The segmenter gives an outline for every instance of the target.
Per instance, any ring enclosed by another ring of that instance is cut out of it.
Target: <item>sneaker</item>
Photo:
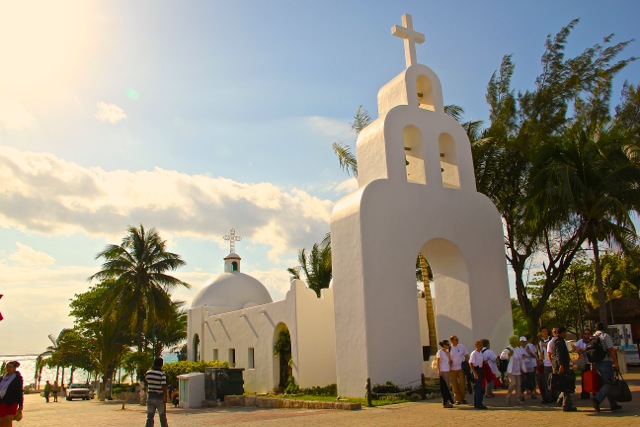
[[[457,405],[461,405],[463,403],[461,401],[457,401],[453,404]]]
[[[593,406],[596,411],[596,412],[600,412],[600,403],[595,397],[591,399],[592,401]]]
[[[616,404],[616,405],[611,407],[610,410],[613,411],[621,410],[622,408],[622,406]]]
[[[453,408],[453,405],[451,403],[447,403],[442,405],[444,406],[442,407],[447,408]]]
[[[563,412],[572,412],[577,411],[577,408],[572,406],[573,407],[569,407],[565,408],[563,406]]]

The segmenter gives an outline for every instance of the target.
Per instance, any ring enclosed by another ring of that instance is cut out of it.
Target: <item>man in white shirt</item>
[[[475,381],[474,390],[474,409],[488,409],[483,403],[484,392],[482,367],[484,362],[482,352],[482,341],[475,341],[475,350],[471,354],[469,360],[470,367],[473,373]]]
[[[451,335],[450,340],[451,346],[449,352],[451,357],[450,376],[451,385],[453,389],[455,402],[456,404],[467,403],[465,396],[465,376],[462,367],[462,363],[469,360],[469,355],[464,345],[459,343],[459,338],[455,335]]]
[[[553,365],[554,357],[554,349],[555,341],[558,335],[558,327],[554,327],[552,330],[553,337],[552,337],[547,346],[547,359],[551,365]],[[551,403],[556,402],[560,407],[562,404],[562,394],[556,392],[552,390],[548,390],[551,398]],[[550,372],[549,377],[552,376]],[[545,369],[546,371],[546,364]]]
[[[547,346],[551,340],[547,327],[542,327],[540,332],[541,336],[538,346],[539,350],[539,363],[542,364],[543,370],[542,378],[540,382],[541,384],[541,391],[543,403],[552,403],[554,400],[548,387],[549,378],[552,372],[552,366],[551,362],[547,356]]]

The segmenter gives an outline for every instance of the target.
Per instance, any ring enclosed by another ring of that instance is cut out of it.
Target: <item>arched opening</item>
[[[406,126],[403,131],[404,147],[406,159],[406,170],[407,182],[422,184],[426,184],[426,174],[424,158],[424,152],[422,139],[420,131],[416,126]]]
[[[458,162],[455,144],[452,136],[446,133],[442,133],[439,137],[440,161],[443,187],[448,188],[460,188],[460,182]]]
[[[237,261],[233,261],[231,264],[232,269],[231,267],[232,272],[237,272],[238,270],[238,265]]]
[[[471,306],[468,275],[466,263],[458,247],[448,240],[437,238],[429,241],[420,248],[415,265],[416,282],[418,287],[418,308],[423,367],[424,374],[432,374],[430,362],[439,348],[438,342],[456,334],[469,352],[473,349],[474,338],[472,334],[471,313]]]
[[[291,339],[289,330],[283,322],[277,325],[274,334],[274,379],[274,383],[278,389],[283,390],[287,385],[292,375],[291,358]]]
[[[426,110],[435,111],[433,92],[432,85],[430,79],[424,75],[417,76],[416,84],[419,107]]]
[[[199,334],[195,334],[193,338],[193,344],[194,354],[193,352],[194,357],[194,361],[198,361],[201,360],[200,343],[200,339],[198,335]]]
[[[453,334],[457,335],[468,350],[473,347],[471,307],[468,270],[466,262],[458,247],[449,240],[438,238],[431,240],[424,244],[420,251],[428,261],[433,279],[432,292],[435,320],[436,339],[444,339]]]

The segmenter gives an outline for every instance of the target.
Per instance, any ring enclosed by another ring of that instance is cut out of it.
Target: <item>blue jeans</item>
[[[477,379],[475,380],[474,389],[474,407],[478,408],[483,406],[484,389],[483,384],[483,375],[482,368],[474,367],[475,371],[478,375]]]
[[[166,414],[166,405],[164,401],[164,396],[149,395],[147,399],[147,419],[145,427],[154,427],[154,421],[155,411],[157,410],[159,415],[160,423],[162,427],[168,427],[167,419]]]
[[[600,376],[602,381],[602,385],[595,397],[600,403],[607,397],[609,402],[610,406],[616,406],[616,402],[607,396],[610,385],[613,383],[614,378],[613,365],[612,361],[603,361],[596,364],[596,369]]]

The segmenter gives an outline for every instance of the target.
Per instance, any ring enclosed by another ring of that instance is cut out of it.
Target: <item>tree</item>
[[[101,270],[88,279],[93,280],[101,280],[114,279],[113,283],[106,291],[104,297],[106,312],[119,318],[124,318],[134,332],[134,340],[140,353],[146,349],[145,334],[161,319],[171,315],[174,309],[171,298],[170,291],[179,286],[189,288],[190,285],[165,273],[176,269],[186,264],[180,256],[166,250],[166,243],[155,229],[146,230],[142,224],[139,228],[129,227],[127,236],[124,237],[120,245],[108,245],[96,255],[96,259],[105,258]]]
[[[294,279],[300,279],[300,272],[303,272],[308,287],[316,292],[317,296],[320,297],[322,289],[328,288],[330,284],[332,276],[331,251],[330,242],[325,241],[319,245],[315,242],[308,256],[304,248],[299,251],[298,256],[299,267],[289,268],[288,271]]]
[[[514,273],[518,301],[529,322],[530,333],[535,335],[549,297],[561,283],[571,263],[587,238],[584,230],[559,199],[549,195],[556,189],[543,177],[549,161],[540,151],[552,153],[563,146],[573,124],[577,122],[586,123],[585,117],[590,117],[590,123],[594,124],[601,120],[612,78],[630,60],[614,61],[628,42],[611,45],[611,37],[605,38],[604,42],[586,49],[575,57],[566,59],[564,52],[568,36],[579,20],[574,20],[554,36],[547,36],[545,52],[542,57],[542,72],[536,79],[535,89],[516,94],[510,85],[515,66],[510,55],[504,57],[500,68],[490,79],[487,91],[491,123],[481,144],[472,144],[478,190],[489,197],[501,213],[505,227],[505,246],[509,263]],[[539,269],[533,262],[540,259],[544,280],[538,297],[532,299],[527,292],[527,276],[531,268]]]

